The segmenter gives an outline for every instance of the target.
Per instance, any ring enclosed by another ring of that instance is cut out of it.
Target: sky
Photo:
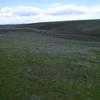
[[[13,24],[30,23],[44,22],[57,21],[61,21],[74,20],[78,20],[95,19],[99,19],[100,17],[100,0],[0,0],[0,24]]]

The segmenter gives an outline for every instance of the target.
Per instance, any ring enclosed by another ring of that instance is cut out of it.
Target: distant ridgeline
[[[100,41],[100,20],[82,20],[78,21],[70,21],[54,22],[50,22],[38,23],[28,24],[12,25],[4,25],[2,26],[1,24],[0,29],[0,33],[18,32],[34,32],[32,33],[36,32],[43,35],[53,36],[56,37],[68,39],[82,40],[85,41]]]

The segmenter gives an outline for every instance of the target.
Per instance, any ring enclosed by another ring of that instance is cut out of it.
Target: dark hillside
[[[98,40],[96,41],[100,40],[100,20],[86,20],[82,21],[73,21],[57,22],[53,22],[39,23],[33,24],[21,25],[21,27],[26,28],[35,28],[39,30],[46,30],[49,34],[47,35],[51,35],[59,37],[72,39],[87,40]]]
[[[0,33],[11,32],[11,31],[16,32],[16,31],[19,32],[17,31],[26,32],[36,32],[40,34],[45,35],[56,37],[75,40],[91,41],[100,41],[100,20],[81,20],[79,21],[69,21],[55,22],[51,22],[39,23],[29,24],[13,25],[8,25],[0,26]]]

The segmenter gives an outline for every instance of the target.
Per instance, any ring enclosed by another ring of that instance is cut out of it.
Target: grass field
[[[50,36],[46,36],[35,32],[25,32],[15,31],[13,32],[9,32],[5,34],[1,32],[0,37],[0,100],[100,100],[100,41],[82,41],[74,39],[68,39]]]

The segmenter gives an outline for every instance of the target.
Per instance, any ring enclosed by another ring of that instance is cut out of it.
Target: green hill
[[[69,39],[88,40],[100,40],[100,20],[86,20],[82,21],[73,21],[57,22],[53,22],[41,23],[33,24],[25,25],[23,26],[22,24],[22,27],[33,28],[35,28],[41,30],[46,30],[48,34],[46,35],[48,35],[64,38]]]
[[[82,21],[72,21],[56,22],[52,22],[40,23],[30,24],[22,25],[24,24],[20,25],[13,25],[7,26],[9,25],[4,26],[4,28],[0,28],[0,29],[1,32],[18,31],[16,32],[20,31],[25,32],[23,31],[27,32],[25,31],[31,31],[35,32],[35,31],[43,35],[48,35],[50,36],[63,38],[68,39],[80,40],[89,41],[100,41],[100,20],[82,20],[84,21],[80,20]]]
[[[85,21],[76,21],[56,22],[38,23],[34,24],[16,25],[8,25],[0,26],[0,100],[99,100],[100,98],[100,34],[99,32],[100,20],[89,20]]]

